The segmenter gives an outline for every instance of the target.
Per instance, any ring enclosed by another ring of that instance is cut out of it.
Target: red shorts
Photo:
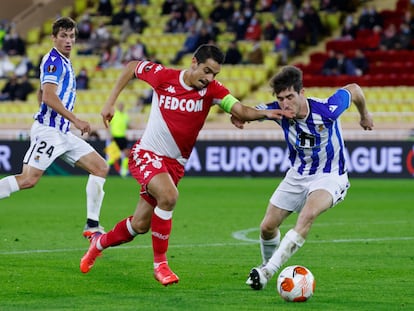
[[[177,186],[179,181],[184,175],[185,171],[184,166],[175,159],[158,155],[154,152],[142,149],[139,146],[139,142],[135,143],[129,156],[129,169],[130,173],[138,182],[141,186],[140,196],[153,206],[157,206],[157,202],[147,191],[148,182],[156,175],[162,173],[168,173],[171,177],[175,185]]]

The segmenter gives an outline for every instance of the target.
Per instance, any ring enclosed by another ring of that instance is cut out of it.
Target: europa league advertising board
[[[289,166],[288,151],[283,141],[213,141],[198,141],[186,165],[186,176],[202,176],[245,177],[249,176],[272,177],[283,177]],[[364,178],[414,178],[414,142],[408,141],[347,141],[345,154],[349,176]],[[0,175],[16,174],[21,172],[22,160],[29,145],[29,141],[0,141]],[[49,175],[81,175],[86,173],[81,170],[70,166],[61,160],[57,160],[45,173]],[[94,141],[90,143],[104,156],[105,141]],[[110,174],[116,175],[118,173],[112,168]]]

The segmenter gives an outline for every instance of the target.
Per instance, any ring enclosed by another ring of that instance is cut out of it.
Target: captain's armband
[[[235,103],[239,102],[239,100],[232,95],[230,94],[228,94],[221,100],[220,105],[221,108],[228,113],[230,113],[232,108]]]

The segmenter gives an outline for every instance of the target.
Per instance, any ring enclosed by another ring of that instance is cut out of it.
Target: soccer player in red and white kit
[[[178,276],[169,268],[166,256],[172,224],[173,211],[178,198],[177,184],[184,175],[184,166],[190,155],[200,131],[204,124],[211,107],[217,104],[225,111],[244,121],[263,119],[281,119],[284,113],[280,110],[261,110],[241,104],[215,77],[220,71],[225,56],[215,45],[201,45],[194,53],[190,67],[186,70],[171,69],[149,61],[132,61],[127,64],[112,90],[108,100],[101,112],[106,127],[114,115],[116,99],[129,82],[134,77],[147,82],[153,88],[154,92],[149,120],[143,135],[135,144],[130,152],[129,165],[130,173],[141,186],[140,199],[133,215],[117,223],[113,229],[105,234],[98,233],[91,237],[90,247],[80,261],[80,270],[84,273],[89,272],[98,257],[105,248],[132,241],[137,235],[147,233],[151,227],[154,258],[154,276],[163,286],[179,282]]]

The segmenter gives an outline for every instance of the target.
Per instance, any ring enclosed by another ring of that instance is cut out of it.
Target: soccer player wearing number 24
[[[40,67],[40,79],[41,87],[38,94],[40,104],[39,111],[34,115],[35,120],[32,126],[30,134],[30,146],[24,157],[22,173],[14,176],[8,176],[0,180],[0,199],[8,197],[14,192],[34,187],[43,175],[44,171],[59,157],[72,166],[75,165],[90,173],[86,187],[87,200],[87,218],[83,233],[84,237],[89,238],[92,233],[103,230],[99,223],[100,210],[104,196],[103,188],[109,168],[105,161],[91,145],[70,131],[71,124],[81,131],[82,135],[91,131],[90,124],[80,119],[72,112],[74,108],[76,95],[76,78],[70,59],[70,54],[76,40],[77,30],[75,21],[67,17],[61,17],[53,23],[51,36],[54,46],[42,59]]]
[[[83,273],[89,272],[98,257],[105,248],[132,241],[137,235],[147,233],[151,227],[154,258],[154,276],[163,286],[178,282],[179,278],[169,267],[166,254],[172,225],[173,210],[178,198],[177,184],[184,175],[184,168],[211,107],[216,104],[229,113],[244,121],[263,119],[281,119],[283,115],[293,117],[291,111],[284,112],[280,109],[270,110],[262,110],[243,105],[219,82],[214,79],[220,71],[224,58],[222,51],[214,45],[201,45],[194,53],[190,67],[186,70],[178,70],[148,61],[135,61],[129,62],[113,88],[109,98],[101,112],[106,127],[114,115],[114,109],[117,97],[132,78],[137,78],[147,82],[153,88],[154,92],[148,123],[141,139],[136,142],[131,151],[129,161],[129,171],[141,186],[140,199],[133,215],[121,221],[108,233],[95,235],[86,254],[81,258],[80,269]]]
[[[283,180],[272,195],[260,227],[260,247],[262,258],[262,264],[258,267],[252,269],[246,282],[253,289],[259,290],[265,287],[267,283],[288,259],[303,245],[313,223],[318,216],[344,199],[349,185],[344,153],[345,149],[339,117],[354,102],[360,115],[360,125],[365,130],[373,130],[373,120],[367,109],[362,89],[355,83],[349,84],[339,89],[327,99],[307,98],[303,89],[302,72],[294,66],[286,66],[270,80],[270,84],[277,101],[256,108],[269,109],[281,109],[285,111],[293,111],[296,116],[292,119],[283,118],[275,121],[282,127],[289,151],[291,166]],[[293,211],[299,213],[296,225],[286,233],[282,240],[279,228],[282,223]],[[235,125],[241,127],[244,123],[233,115],[232,121]]]

